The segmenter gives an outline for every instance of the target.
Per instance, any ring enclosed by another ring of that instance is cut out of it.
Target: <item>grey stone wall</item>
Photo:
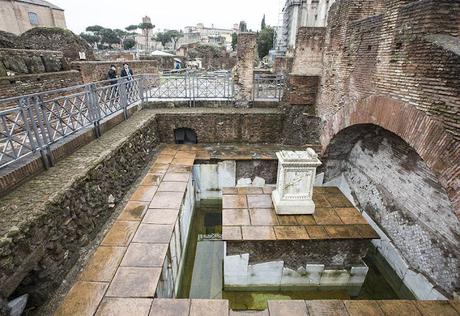
[[[413,270],[421,273],[429,280],[446,292],[451,293],[460,286],[460,250],[460,224],[452,210],[452,206],[445,191],[439,183],[435,175],[413,149],[395,135],[380,128],[363,125],[342,131],[331,144],[326,154],[328,159],[326,165],[326,180],[343,173],[347,180],[362,210],[366,211],[387,235]]]
[[[69,69],[67,64],[64,59],[63,53],[59,51],[39,50],[14,49],[0,48],[0,77],[7,76],[7,73],[18,75],[25,74],[36,74],[48,72],[56,72]]]

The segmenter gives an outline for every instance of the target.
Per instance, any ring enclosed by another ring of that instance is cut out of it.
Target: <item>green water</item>
[[[221,234],[222,230],[222,199],[216,199],[214,200],[203,200],[196,203],[191,223],[186,253],[185,254],[184,270],[180,282],[180,287],[176,298],[189,298],[190,290],[191,286],[193,269],[198,239],[199,235],[217,234]]]
[[[327,299],[383,300],[388,299],[414,299],[414,297],[391,268],[382,256],[371,246],[364,260],[369,269],[366,279],[357,296],[352,297],[346,289],[342,290],[313,289],[289,291],[222,291],[218,298],[229,299],[230,307],[234,310],[262,310],[267,309],[267,300],[286,300],[295,299],[304,300]],[[222,209],[221,200],[207,200],[197,203],[195,208],[189,238],[181,284],[178,298],[189,298],[196,251],[199,235],[220,234],[222,229],[221,222],[221,211]],[[206,278],[202,278],[199,282],[208,282]]]

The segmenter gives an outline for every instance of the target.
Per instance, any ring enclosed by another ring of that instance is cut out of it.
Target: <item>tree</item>
[[[165,33],[167,33],[171,42],[173,43],[174,51],[176,50],[176,46],[179,39],[184,36],[182,31],[173,30],[169,30]]]
[[[99,25],[95,25],[93,26],[89,26],[86,28],[86,32],[99,33],[105,28]]]
[[[232,34],[232,43],[231,41],[232,50],[235,51],[237,46],[238,36],[236,32],[235,32],[233,33]]]
[[[100,37],[96,35],[88,33],[86,33],[82,32],[81,34],[80,32],[80,37],[81,37],[92,46],[100,42]]]
[[[274,33],[275,33],[273,28],[269,26],[267,26],[257,34],[257,44],[259,56],[261,59],[267,55],[272,47],[273,47]]]
[[[131,33],[125,31],[120,29],[114,29],[115,34],[119,37],[120,41],[120,46],[122,47],[125,45],[123,44],[125,40]]]
[[[146,50],[150,49],[149,48],[149,36],[150,30],[154,29],[155,27],[156,26],[151,23],[147,22],[143,22],[145,23],[140,23],[138,26],[138,28],[142,30],[144,34],[146,41]]]
[[[134,31],[138,29],[138,25],[130,25],[126,27],[125,30],[129,31],[130,32]]]
[[[101,44],[108,44],[109,48],[112,48],[113,43],[114,44],[118,44],[120,43],[120,39],[116,32],[114,30],[107,28],[105,28],[100,32],[101,36]]]
[[[99,47],[104,48],[104,44],[107,44],[111,48],[111,44],[120,44],[120,38],[117,33],[113,30],[109,28],[105,28],[99,25],[95,25],[93,26],[88,26],[86,29],[87,33],[82,33],[83,37],[93,42],[93,43],[97,43]]]
[[[153,39],[161,43],[164,49],[167,43],[171,41],[170,35],[167,31],[165,32],[158,32],[154,38]]]
[[[245,21],[241,21],[239,25],[239,31],[242,32],[246,32],[248,31],[247,27],[247,23]]]
[[[134,39],[132,38],[126,38],[123,42],[123,48],[126,50],[128,50],[134,47],[136,43]]]
[[[261,30],[262,30],[266,28],[265,15],[264,13],[263,18],[261,24]]]

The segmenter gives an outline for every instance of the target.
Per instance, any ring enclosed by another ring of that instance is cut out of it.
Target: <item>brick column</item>
[[[243,105],[247,106],[252,99],[254,69],[254,62],[257,56],[256,35],[255,33],[241,33],[238,35],[237,56],[237,64],[235,77],[236,89],[237,87],[236,102],[237,105]]]
[[[325,40],[326,28],[320,27],[300,27],[297,32],[296,45],[292,69],[292,73],[302,75],[321,75],[323,64],[323,51]]]

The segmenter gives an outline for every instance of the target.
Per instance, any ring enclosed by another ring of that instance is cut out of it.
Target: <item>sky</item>
[[[207,26],[212,26],[222,28],[232,28],[233,24],[243,20],[247,22],[249,29],[256,30],[260,28],[261,20],[265,13],[267,25],[277,25],[279,12],[282,0],[168,0],[131,0],[127,1],[111,0],[49,0],[54,4],[64,9],[68,28],[77,34],[84,31],[87,26],[98,24],[104,27],[124,29],[128,25],[142,23],[142,16],[149,16],[157,30],[170,29],[182,29],[187,26],[203,23]]]

